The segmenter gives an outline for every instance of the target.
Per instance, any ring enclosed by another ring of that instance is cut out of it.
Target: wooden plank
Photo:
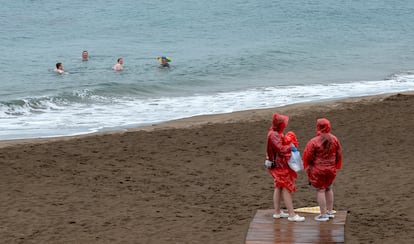
[[[263,244],[286,243],[344,243],[344,232],[347,214],[347,211],[338,211],[335,216],[335,218],[325,222],[319,222],[314,220],[316,214],[304,213],[299,213],[306,218],[304,222],[289,222],[286,218],[278,219],[273,219],[273,209],[269,209],[267,210],[258,210],[255,215],[249,226],[249,229],[246,235],[246,244]]]

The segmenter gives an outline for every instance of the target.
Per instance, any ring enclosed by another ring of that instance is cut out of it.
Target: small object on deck
[[[320,214],[320,207],[318,206],[314,206],[316,207],[305,207],[294,209],[295,212],[304,213],[311,213]],[[335,209],[334,211],[333,209],[332,214],[336,213]]]

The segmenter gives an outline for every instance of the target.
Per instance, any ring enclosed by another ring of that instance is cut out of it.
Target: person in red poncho
[[[275,213],[273,214],[273,218],[288,218],[289,221],[304,221],[305,218],[295,214],[293,206],[291,193],[296,191],[294,180],[297,178],[297,174],[288,166],[288,161],[291,156],[291,138],[284,136],[283,132],[287,125],[289,117],[275,113],[272,118],[272,126],[269,131],[267,137],[267,160],[274,163],[274,167],[268,169],[274,180],[274,184],[275,188],[273,197]],[[282,194],[288,213],[281,212],[281,198]]]
[[[317,189],[317,199],[320,209],[320,215],[316,216],[314,220],[321,221],[327,221],[331,218],[334,218],[333,207],[334,194],[332,189],[332,185],[336,176],[336,171],[342,168],[342,149],[339,141],[336,136],[330,133],[331,127],[329,120],[322,118],[317,120],[316,127],[317,136],[311,139],[306,146],[303,155],[303,161],[304,167],[307,173],[310,184]]]

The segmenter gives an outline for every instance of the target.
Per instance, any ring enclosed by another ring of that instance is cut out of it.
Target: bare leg
[[[281,202],[281,193],[282,189],[277,187],[275,187],[273,198],[274,204],[274,209],[276,214],[280,214]]]
[[[326,204],[327,209],[328,211],[332,211],[333,210],[333,206],[334,196],[332,188],[331,188],[325,192]]]
[[[321,215],[325,215],[326,213],[327,208],[326,204],[325,191],[327,190],[323,189],[318,189],[317,194],[317,199],[320,209]]]
[[[293,206],[291,192],[288,190],[284,188],[283,189],[283,196],[284,202],[286,206],[287,210],[288,208],[289,217],[294,217],[295,215],[294,209]]]

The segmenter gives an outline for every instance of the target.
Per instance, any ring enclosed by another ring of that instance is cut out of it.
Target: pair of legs
[[[277,187],[275,187],[273,198],[274,204],[275,214],[280,214],[281,210],[280,211],[281,205],[281,198],[283,194],[283,198],[284,202],[289,214],[289,217],[293,217],[296,215],[295,214],[292,201],[292,195],[290,191],[285,188]]]
[[[332,188],[333,187],[329,187],[325,189],[317,189],[317,199],[320,209],[321,215],[326,215],[327,213],[327,211],[332,212],[333,210],[333,206],[334,196]]]

